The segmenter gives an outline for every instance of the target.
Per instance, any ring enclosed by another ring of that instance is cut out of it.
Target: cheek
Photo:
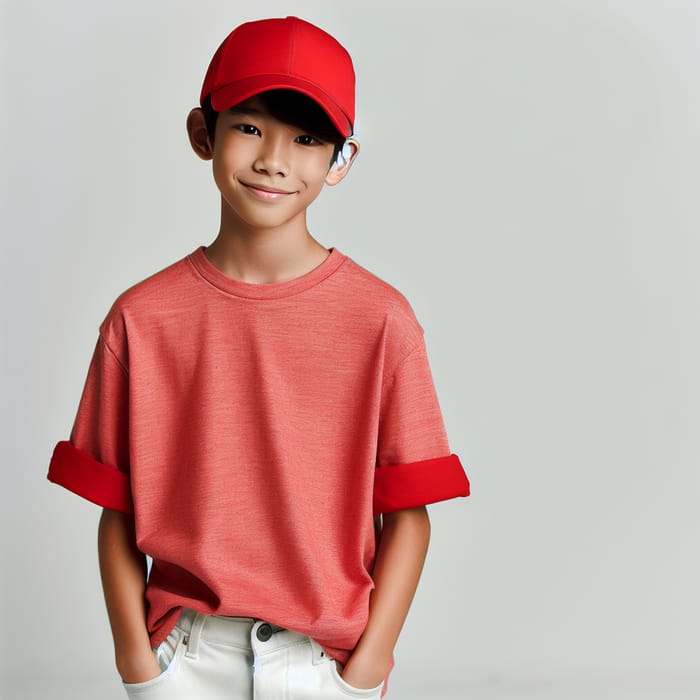
[[[242,170],[245,155],[241,153],[241,149],[230,149],[228,150],[223,150],[215,155],[212,164],[212,171],[215,182],[221,187],[223,185],[229,185],[234,175]]]
[[[299,171],[300,175],[310,188],[321,188],[325,181],[330,165],[330,160],[332,153],[327,154],[320,154],[308,160]]]
[[[220,190],[227,184],[229,177],[228,170],[225,165],[221,160],[217,160],[215,159],[212,164],[212,174],[215,183]]]
[[[238,138],[236,134],[222,133],[220,140],[216,141],[216,146],[214,159],[217,169],[232,172],[241,169],[246,162],[250,163],[255,154],[256,143],[249,140]]]

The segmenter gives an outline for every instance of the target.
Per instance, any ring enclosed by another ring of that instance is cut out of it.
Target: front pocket
[[[334,682],[340,691],[349,697],[373,700],[379,700],[384,683],[384,680],[375,688],[366,689],[356,688],[345,681],[341,676],[334,660],[329,659],[329,664],[331,676]]]
[[[172,643],[171,636],[158,649],[158,659],[161,664],[167,663],[165,670],[158,676],[150,680],[140,683],[131,683],[121,682],[129,698],[137,698],[141,700],[170,700],[171,696],[167,689],[168,682],[177,674],[187,648],[186,639],[179,630],[174,630],[171,634],[177,634],[178,642],[171,659],[166,646]]]

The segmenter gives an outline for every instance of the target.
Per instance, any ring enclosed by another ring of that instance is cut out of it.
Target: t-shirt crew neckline
[[[319,265],[305,274],[296,278],[279,283],[261,284],[244,282],[230,277],[217,268],[205,255],[205,246],[201,246],[187,257],[199,275],[212,285],[222,291],[235,296],[252,299],[278,299],[294,295],[314,287],[336,271],[348,258],[335,248],[330,248],[328,257]]]

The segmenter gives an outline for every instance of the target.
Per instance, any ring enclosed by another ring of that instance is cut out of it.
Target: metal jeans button
[[[273,631],[271,625],[267,623],[264,623],[258,627],[256,634],[257,638],[262,642],[266,642],[272,637]]]

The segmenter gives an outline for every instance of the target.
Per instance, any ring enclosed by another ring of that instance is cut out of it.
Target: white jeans
[[[148,682],[133,684],[123,683],[128,697],[135,700],[345,700],[349,698],[379,700],[383,684],[373,689],[358,689],[351,686],[340,677],[335,663],[314,640],[302,634],[277,628],[261,620],[203,615],[186,609],[168,637],[156,651],[163,673]]]

